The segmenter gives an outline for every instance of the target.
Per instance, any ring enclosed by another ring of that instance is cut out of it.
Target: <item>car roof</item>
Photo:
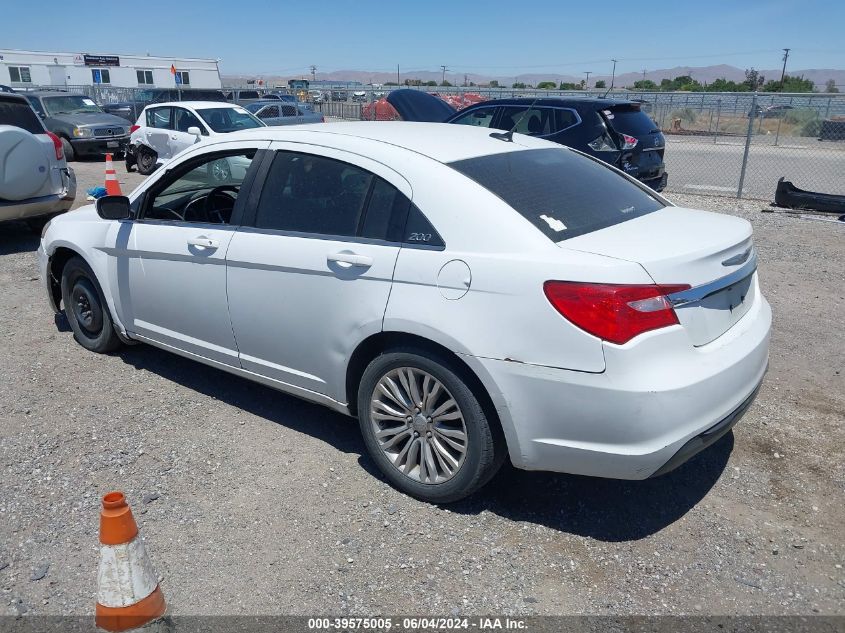
[[[254,101],[248,105],[254,106],[259,105],[263,106],[264,105],[280,105],[282,100],[276,99],[260,99]],[[299,102],[295,103],[290,102],[286,102],[285,105],[299,105]]]
[[[595,107],[597,109],[604,107],[612,107],[622,105],[640,105],[639,102],[623,99],[602,98],[590,97],[546,97],[532,98],[528,97],[526,98],[515,98],[493,99],[477,103],[470,107],[481,105],[530,105],[535,104],[545,106],[563,106],[570,107],[578,105],[586,105]]]
[[[243,108],[243,106],[225,101],[172,101],[170,102],[152,103],[145,107],[150,108],[173,106],[187,107],[195,109],[220,108],[222,107],[235,108]]]
[[[26,96],[49,97],[65,97],[69,96],[78,97],[91,98],[86,95],[78,93],[62,91],[53,91],[39,90],[37,91],[29,91],[22,93]]]
[[[23,94],[19,93],[0,92],[0,100],[11,101],[15,101],[24,103],[29,107],[29,103],[26,99]]]
[[[547,146],[551,148],[566,149],[560,145],[515,134],[514,143],[492,138],[490,129],[474,126],[455,126],[436,123],[393,121],[359,121],[300,125],[285,127],[265,127],[226,134],[226,140],[253,140],[257,137],[265,140],[305,142],[329,146],[346,147],[351,139],[398,147],[444,163],[482,156]]]

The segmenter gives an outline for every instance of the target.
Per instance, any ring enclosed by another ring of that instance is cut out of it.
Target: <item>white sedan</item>
[[[214,138],[182,153],[126,198],[110,197],[50,222],[39,247],[40,267],[53,310],[63,308],[77,341],[92,352],[109,352],[130,341],[145,342],[357,417],[370,457],[399,490],[432,502],[454,502],[483,486],[507,458],[517,467],[638,480],[666,473],[728,432],[753,400],[767,367],[771,311],[759,290],[750,224],[739,218],[678,207],[608,165],[554,143],[467,126],[418,123],[357,122],[256,130]],[[244,178],[221,186],[209,174],[208,165],[223,158],[249,162]]]
[[[162,163],[202,140],[267,125],[240,105],[209,101],[183,101],[177,102],[152,104],[144,108],[138,120],[130,129],[130,139],[125,157],[127,170],[135,166],[141,175],[149,175]],[[216,165],[221,183],[229,177],[230,171],[224,160]]]

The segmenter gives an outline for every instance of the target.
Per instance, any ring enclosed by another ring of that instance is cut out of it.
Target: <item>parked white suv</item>
[[[0,92],[0,222],[10,220],[24,220],[33,230],[40,231],[46,221],[54,215],[69,210],[75,198],[76,182],[74,173],[67,165],[60,138],[47,131],[27,100],[23,96],[12,93]]]
[[[240,105],[206,101],[159,103],[145,107],[135,125],[130,128],[131,134],[125,157],[127,170],[136,165],[138,172],[144,175],[150,175],[158,165],[205,138],[209,138],[267,125]]]

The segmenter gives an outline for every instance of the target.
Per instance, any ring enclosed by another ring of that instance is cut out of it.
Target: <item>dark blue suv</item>
[[[641,103],[625,100],[594,98],[528,98],[498,99],[481,102],[458,111],[438,97],[417,90],[402,89],[389,93],[387,100],[405,121],[438,121],[454,124],[464,124],[516,132],[542,138],[574,148],[615,166],[657,191],[664,190],[667,180],[664,161],[665,139],[655,123],[641,108]]]

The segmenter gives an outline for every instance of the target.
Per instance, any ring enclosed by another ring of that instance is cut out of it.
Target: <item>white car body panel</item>
[[[517,467],[635,479],[651,476],[689,440],[724,420],[753,395],[766,369],[771,313],[753,274],[742,314],[729,322],[687,320],[682,311],[725,310],[702,302],[678,308],[680,324],[640,334],[624,345],[611,344],[585,332],[560,315],[542,293],[547,279],[622,284],[685,283],[700,287],[743,265],[722,265],[751,246],[748,223],[731,217],[671,207],[556,244],[490,192],[443,163],[493,153],[543,147],[566,151],[557,145],[515,134],[513,144],[491,139],[487,131],[475,127],[380,122],[259,129],[193,145],[154,174],[129,197],[134,200],[186,160],[205,153],[237,147],[286,149],[338,158],[380,175],[407,195],[443,237],[445,249],[221,225],[160,226],[167,222],[101,220],[92,206],[52,221],[39,248],[39,262],[49,291],[49,261],[59,247],[72,249],[87,260],[100,282],[117,328],[126,338],[142,340],[344,412],[351,396],[346,385],[346,368],[359,343],[382,332],[409,334],[430,340],[455,353],[475,374],[496,406],[512,461]],[[194,236],[216,240],[213,252],[197,252],[186,243]],[[331,261],[336,254],[353,262]]]

